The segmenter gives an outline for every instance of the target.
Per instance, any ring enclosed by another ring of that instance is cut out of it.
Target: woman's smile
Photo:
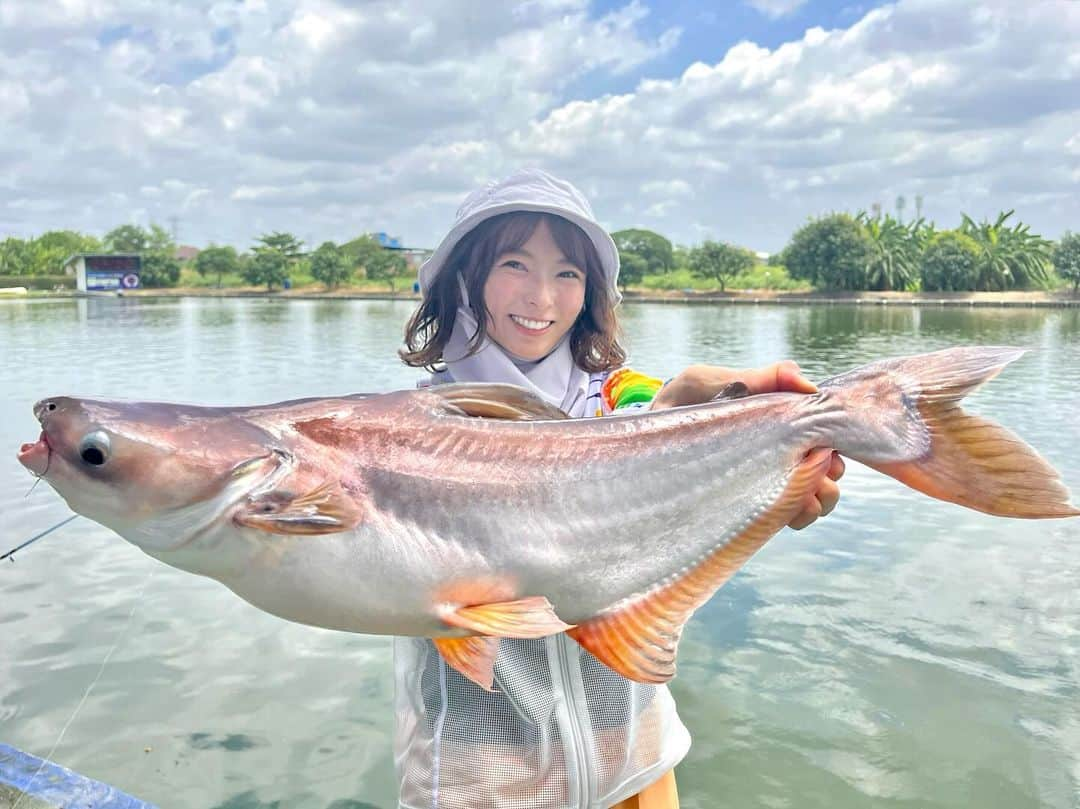
[[[488,336],[509,354],[525,360],[537,361],[548,355],[573,327],[584,305],[586,284],[584,271],[567,258],[555,242],[547,222],[542,220],[530,237],[523,245],[497,257],[484,285],[484,302],[490,316],[487,325]]]

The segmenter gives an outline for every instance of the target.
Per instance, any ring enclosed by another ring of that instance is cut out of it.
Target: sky
[[[174,225],[181,243],[250,246],[258,234],[289,230],[312,246],[384,230],[412,247],[433,247],[451,225],[458,205],[471,189],[523,166],[541,166],[583,189],[605,228],[648,227],[685,246],[714,238],[773,253],[811,216],[906,203],[902,216],[911,218],[919,197],[923,215],[941,227],[956,227],[962,211],[979,220],[1012,208],[1034,231],[1051,238],[1080,229],[1080,8],[1079,0],[901,0],[891,3],[832,0],[630,0],[529,0],[525,2],[266,0],[4,0],[0,5],[0,239],[65,228],[101,235],[121,223]]]

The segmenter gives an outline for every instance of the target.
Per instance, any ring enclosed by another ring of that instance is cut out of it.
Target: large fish
[[[963,413],[957,401],[1021,355],[1020,349],[971,347],[878,362],[825,381],[816,394],[773,393],[607,419],[572,419],[520,389],[501,385],[462,384],[380,395],[301,400],[266,406],[219,408],[52,397],[35,405],[42,437],[21,449],[19,461],[51,484],[75,511],[98,521],[162,562],[219,580],[253,605],[293,621],[346,631],[431,637],[449,663],[483,687],[491,687],[498,637],[539,637],[566,631],[608,666],[636,681],[660,683],[673,677],[678,640],[686,619],[799,511],[825,475],[834,449],[930,495],[995,515],[1032,518],[1078,516],[1056,472],[1018,437],[990,421]]]

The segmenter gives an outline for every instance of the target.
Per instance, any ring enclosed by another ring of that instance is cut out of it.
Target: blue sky
[[[1036,231],[1052,237],[1080,225],[1080,3],[1064,0],[1019,4],[998,0],[899,0],[889,3],[776,0],[731,0],[725,3],[545,0],[480,5],[468,0],[280,0],[194,0],[148,4],[139,0],[69,0],[64,5],[4,0],[0,16],[0,238],[67,227],[100,234],[119,224],[178,221],[183,242],[247,245],[265,230],[290,230],[311,241],[345,241],[364,231],[388,231],[412,245],[431,246],[442,236],[463,196],[476,185],[526,164],[544,167],[579,184],[607,227],[649,226],[684,245],[712,237],[774,252],[808,216],[923,196],[925,213],[941,226],[955,225],[962,211],[981,219],[1011,208]]]
[[[808,28],[819,27],[830,29],[850,26],[871,9],[886,4],[882,2],[845,2],[841,0],[773,0],[774,8],[791,7],[790,11],[771,13],[742,0],[728,0],[722,3],[694,2],[687,0],[672,0],[668,2],[640,3],[649,10],[640,27],[655,38],[672,27],[680,30],[677,46],[663,56],[624,74],[615,76],[590,76],[575,86],[574,90],[583,94],[621,93],[631,91],[641,78],[675,78],[694,62],[714,63],[722,59],[727,50],[741,41],[750,41],[773,50],[786,42],[800,39]],[[592,4],[597,16],[613,12],[627,5],[617,0],[603,0]]]

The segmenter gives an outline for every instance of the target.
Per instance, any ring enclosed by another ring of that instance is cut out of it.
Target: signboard
[[[85,256],[86,291],[121,291],[135,289],[140,286],[141,260],[139,256]]]

